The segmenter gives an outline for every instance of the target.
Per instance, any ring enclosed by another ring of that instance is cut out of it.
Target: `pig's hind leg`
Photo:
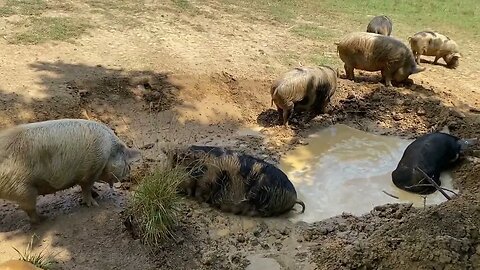
[[[16,198],[19,204],[19,208],[26,212],[30,219],[31,224],[37,224],[45,220],[47,218],[44,216],[39,214],[36,210],[36,203],[38,195],[37,189],[33,188],[27,188],[25,193],[20,196],[21,197]]]

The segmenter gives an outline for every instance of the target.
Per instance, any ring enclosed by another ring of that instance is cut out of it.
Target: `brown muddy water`
[[[375,206],[390,203],[412,203],[416,207],[421,207],[425,205],[438,204],[446,200],[441,193],[437,192],[427,196],[425,201],[422,196],[403,191],[394,186],[391,180],[391,173],[396,167],[405,149],[412,140],[407,140],[391,136],[381,136],[361,131],[341,124],[337,124],[321,130],[307,138],[308,144],[296,148],[281,158],[279,167],[286,173],[295,186],[299,198],[305,202],[306,209],[304,214],[289,215],[292,221],[313,222],[339,215],[343,212],[359,215],[367,213]],[[441,174],[442,186],[452,190],[452,180],[450,171]],[[383,190],[400,198],[398,199],[386,195]]]

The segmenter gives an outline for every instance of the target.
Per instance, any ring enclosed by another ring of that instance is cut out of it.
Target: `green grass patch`
[[[77,38],[86,32],[86,31],[90,26],[79,19],[67,17],[37,17],[32,19],[27,25],[26,30],[15,34],[13,38],[10,42],[16,44],[37,44],[46,42],[51,40],[58,41],[67,41],[74,38]]]
[[[315,40],[325,40],[325,39],[333,37],[333,34],[327,29],[318,27],[318,26],[302,24],[291,29],[291,33],[292,32],[299,36]]]
[[[34,238],[37,236],[34,234],[31,238],[31,239],[24,252],[20,252],[17,248],[13,247],[13,248],[20,256],[20,260],[28,262],[34,265],[39,268],[46,270],[49,270],[53,268],[56,262],[51,257],[44,254],[44,250],[38,253],[34,253],[33,250],[33,246]]]
[[[180,167],[175,167],[170,169],[157,170],[151,174],[142,179],[130,200],[127,209],[128,215],[134,218],[134,223],[138,230],[143,243],[153,246],[160,244],[164,240],[173,237],[172,230],[177,223],[179,209],[181,200],[180,196],[177,192],[178,185],[189,177],[187,170]]]
[[[87,0],[86,3],[92,8],[96,9],[100,9],[108,11],[114,10],[121,11],[128,14],[137,14],[143,12],[150,11],[146,4],[144,0],[137,0],[139,1],[133,0]]]
[[[0,16],[8,16],[16,14],[23,15],[39,15],[49,8],[47,4],[44,0],[6,0],[4,5],[0,9]]]
[[[386,15],[392,18],[395,32],[395,26],[401,25],[411,31],[409,28],[414,28],[419,31],[427,29],[433,29],[440,32],[460,30],[463,32],[478,35],[480,34],[480,2],[476,0],[448,1],[449,0],[426,1],[388,0],[384,1],[380,0],[359,1],[351,0],[339,1],[329,0],[325,3],[335,10],[342,11],[347,14],[352,14],[359,15],[365,18],[365,28],[370,18],[366,15]]]
[[[310,58],[309,61],[310,62],[314,65],[327,65],[333,68],[341,66],[341,60],[337,57],[330,56],[324,55],[321,52],[315,53],[316,52],[312,53]]]
[[[179,8],[184,10],[193,8],[193,5],[189,2],[191,1],[185,0],[172,0],[175,6]]]
[[[8,17],[15,14],[15,10],[12,7],[8,6],[4,6],[0,7],[0,17]]]
[[[281,23],[286,23],[297,17],[301,13],[303,9],[304,1],[288,0],[267,0],[263,1],[249,0],[240,1],[230,0],[221,0],[223,3],[228,5],[230,11],[236,10],[237,11],[242,10],[248,14],[253,13],[260,14]],[[242,9],[231,8],[236,6],[242,8]]]
[[[249,13],[257,18],[266,17],[284,23],[293,24],[295,20],[305,20],[347,31],[365,31],[367,25],[372,16],[384,14],[392,18],[394,26],[394,35],[397,28],[403,34],[429,29],[433,29],[442,32],[454,32],[458,31],[476,36],[480,36],[480,1],[474,0],[451,1],[447,0],[429,1],[385,0],[347,0],[343,1],[331,0],[320,1],[308,0],[267,0],[263,1],[247,0],[243,1],[225,0],[218,0],[225,6],[238,6],[236,9],[228,8],[232,11]]]

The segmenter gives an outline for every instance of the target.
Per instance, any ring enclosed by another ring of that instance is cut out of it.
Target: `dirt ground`
[[[311,122],[286,128],[276,125],[276,111],[270,106],[269,85],[278,74],[292,67],[279,60],[285,46],[294,51],[321,45],[333,54],[335,47],[295,37],[280,25],[244,20],[217,10],[211,5],[193,21],[173,10],[167,10],[141,27],[118,30],[100,27],[77,39],[74,43],[52,42],[36,45],[12,45],[0,39],[0,50],[5,54],[0,60],[0,127],[21,123],[70,117],[99,120],[110,125],[129,146],[143,147],[143,165],[138,164],[133,177],[139,177],[145,164],[153,166],[160,157],[158,149],[165,143],[191,143],[228,146],[275,162],[317,128],[337,123],[343,123],[361,130],[410,138],[448,126],[453,134],[463,137],[476,137],[480,131],[480,98],[478,64],[474,57],[479,49],[466,41],[464,47],[469,49],[456,70],[424,62],[429,70],[411,77],[413,83],[386,88],[379,81],[379,73],[357,72],[357,83],[341,78],[328,113],[317,117]],[[256,219],[229,215],[185,199],[176,239],[151,252],[124,228],[122,211],[133,186],[130,182],[117,184],[113,190],[100,184],[99,208],[87,208],[79,204],[80,192],[79,187],[39,198],[38,209],[50,219],[37,228],[31,228],[25,214],[14,204],[0,199],[0,262],[18,257],[13,247],[23,250],[33,234],[39,237],[35,249],[55,254],[58,269],[205,269],[245,269],[249,263],[248,256],[257,255],[274,259],[284,269],[480,269],[480,162],[480,149],[477,145],[471,156],[454,169],[455,184],[461,191],[459,196],[441,205],[418,209],[402,204],[378,206],[364,216],[343,215],[311,224],[290,222],[284,218]],[[8,33],[9,23],[19,18],[12,17],[1,18],[0,28]],[[260,129],[260,134],[252,133],[251,129]]]

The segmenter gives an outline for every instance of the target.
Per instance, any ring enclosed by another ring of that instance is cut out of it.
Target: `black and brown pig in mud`
[[[305,209],[305,204],[297,198],[296,190],[286,175],[274,165],[255,157],[220,147],[191,145],[193,146],[180,146],[166,151],[169,166],[184,166],[190,173],[190,179],[179,186],[181,190],[200,201],[205,202],[225,212],[229,212],[240,215],[269,217],[281,215],[291,210],[295,204],[301,204],[303,213]]]

